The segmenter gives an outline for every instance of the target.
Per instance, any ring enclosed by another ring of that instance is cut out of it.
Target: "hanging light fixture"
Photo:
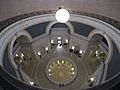
[[[61,23],[65,23],[69,20],[70,16],[69,12],[65,9],[62,8],[58,10],[55,15],[56,20]],[[64,1],[62,0],[62,4]]]
[[[56,12],[55,16],[57,21],[63,23],[65,23],[69,20],[70,16],[69,12],[65,9],[60,9]]]

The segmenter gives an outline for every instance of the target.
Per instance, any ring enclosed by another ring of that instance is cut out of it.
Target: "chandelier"
[[[65,9],[62,7],[61,9],[57,10],[56,14],[55,15],[56,20],[61,23],[65,23],[69,20],[70,16],[69,12]],[[62,0],[62,4],[63,2],[63,0]]]

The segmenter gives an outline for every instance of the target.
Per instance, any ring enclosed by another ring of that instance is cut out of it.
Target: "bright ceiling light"
[[[69,12],[65,9],[60,9],[56,12],[55,16],[56,20],[61,23],[65,23],[69,20],[70,16]]]
[[[61,37],[58,37],[58,39],[61,39]]]
[[[46,47],[45,50],[48,51],[48,47]]]
[[[61,62],[57,61],[58,64]]]
[[[51,69],[48,69],[49,72],[51,72]]]
[[[21,53],[21,57],[24,57],[24,55],[25,54]]]
[[[16,57],[18,57],[18,54],[16,54]]]
[[[81,50],[78,52],[81,54],[84,52]]]
[[[92,77],[90,79],[91,81],[95,81],[93,80],[96,78]]]
[[[66,39],[65,42],[68,43],[68,39]]]
[[[64,63],[63,59],[62,61],[62,65]]]
[[[74,68],[71,68],[72,71],[74,71]]]
[[[72,75],[76,74],[74,73],[76,72],[72,72]]]
[[[39,57],[41,54],[39,51],[38,53]]]
[[[51,41],[52,45],[54,42],[52,39]]]
[[[31,82],[30,80],[30,84],[33,85],[34,83],[35,82]]]
[[[72,46],[72,50],[76,49],[75,48],[75,46]]]

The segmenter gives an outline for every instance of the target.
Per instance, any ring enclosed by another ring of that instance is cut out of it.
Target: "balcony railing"
[[[0,84],[7,89],[12,88],[10,89],[16,88],[16,90],[18,89],[19,90],[48,90],[46,89],[41,89],[37,87],[33,86],[31,86],[23,82],[18,80],[10,74],[4,70],[5,69],[0,66],[0,78],[4,80],[0,81]],[[51,14],[56,12],[54,11],[51,10],[47,11],[43,11],[33,12],[17,16],[14,17],[3,21],[1,22],[0,23],[0,32],[5,28],[10,25],[20,20],[30,17],[40,15],[47,14]],[[90,17],[98,19],[110,24],[118,29],[120,29],[120,22],[117,21],[110,18],[104,16],[91,13],[82,11],[79,11],[69,10],[70,13],[73,14],[81,15]],[[120,73],[116,74],[112,79],[110,79],[103,83],[96,86],[91,87],[87,89],[83,89],[86,90],[109,90],[111,88],[114,90],[115,87],[113,86],[117,85],[119,86],[120,83]],[[118,89],[120,88],[118,86]]]
[[[23,19],[34,16],[46,14],[51,14],[56,12],[52,10],[47,10],[49,11],[43,11],[33,12],[25,14],[24,14],[17,16],[11,18],[3,21],[1,22],[0,23],[0,31],[1,31],[6,27],[10,25],[11,25],[11,24]],[[89,12],[79,11],[69,10],[70,14],[74,14],[86,16],[95,18],[103,21],[108,23],[117,28],[120,29],[120,22],[117,21],[108,17],[102,16],[103,15],[94,14]]]

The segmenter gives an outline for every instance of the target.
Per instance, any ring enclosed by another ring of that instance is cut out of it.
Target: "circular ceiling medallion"
[[[66,58],[57,58],[53,60],[52,60],[48,63],[46,71],[48,79],[54,83],[60,85],[60,84],[64,85],[69,83],[74,80],[77,74],[77,68],[74,62],[70,60],[69,60]]]

